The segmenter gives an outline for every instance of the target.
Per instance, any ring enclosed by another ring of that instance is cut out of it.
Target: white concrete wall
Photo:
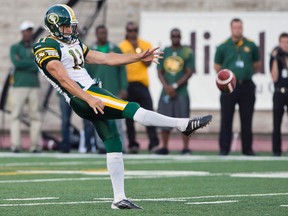
[[[162,0],[108,0],[107,9],[105,13],[107,14],[106,23],[109,29],[110,40],[116,43],[120,42],[124,38],[125,26],[126,22],[131,20],[139,22],[141,11],[193,11],[198,12],[221,11],[288,11],[288,5],[286,0],[228,0]],[[34,22],[38,26],[42,25],[44,15],[48,7],[56,3],[64,3],[67,1],[47,0],[0,0],[0,45],[1,49],[0,56],[1,61],[0,68],[0,88],[1,90],[8,69],[11,65],[9,58],[9,50],[11,45],[20,39],[19,24],[24,20],[28,19]],[[254,131],[259,132],[270,133],[272,129],[272,118],[270,112],[256,112],[254,120]],[[75,9],[76,14],[80,22],[85,22],[87,13],[91,12],[93,4],[85,1],[79,2]],[[45,121],[42,128],[47,129],[58,130],[60,125],[58,119],[48,114],[46,116],[43,114]],[[219,127],[219,110],[212,111],[215,116],[214,123],[205,131],[217,132]],[[94,27],[85,40],[88,45],[94,41]],[[54,109],[58,111],[58,98],[54,95],[51,105]],[[96,25],[104,21],[104,12],[102,12],[96,21]],[[81,121],[78,117],[74,116],[72,121],[81,126]],[[48,87],[47,82],[43,82],[42,88],[44,93]],[[5,130],[9,125],[9,115],[5,115],[6,123]],[[285,131],[287,131],[287,118],[284,122]],[[205,111],[193,111],[199,114],[206,113]],[[235,121],[235,128],[239,128],[238,121]],[[0,119],[3,119],[3,113],[0,112]],[[0,123],[0,129],[4,128],[3,123]]]

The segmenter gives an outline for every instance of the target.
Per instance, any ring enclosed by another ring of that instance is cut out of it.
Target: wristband
[[[175,90],[180,86],[176,83],[173,83],[172,86],[174,90],[175,88]]]

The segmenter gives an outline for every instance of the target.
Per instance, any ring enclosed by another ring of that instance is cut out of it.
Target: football
[[[221,92],[228,93],[232,93],[234,90],[236,86],[236,78],[233,72],[227,69],[222,69],[217,73],[216,80],[216,84],[218,88]]]

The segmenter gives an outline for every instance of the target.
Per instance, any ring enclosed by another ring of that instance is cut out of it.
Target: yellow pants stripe
[[[120,100],[106,95],[100,94],[87,90],[86,92],[91,95],[100,99],[104,102],[105,106],[106,106],[119,110],[123,111],[128,103],[127,101]]]

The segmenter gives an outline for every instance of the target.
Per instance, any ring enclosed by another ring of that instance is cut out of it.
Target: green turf
[[[145,158],[129,157],[125,158],[125,168],[127,173],[125,185],[126,195],[144,208],[144,210],[114,210],[110,209],[112,194],[111,183],[107,175],[93,175],[92,171],[102,171],[106,169],[106,165],[104,156],[93,155],[71,158],[64,158],[47,155],[34,157],[26,154],[27,157],[10,157],[1,152],[0,157],[0,215],[6,216],[15,215],[44,216],[49,215],[58,216],[127,215],[143,215],[147,216],[164,215],[178,216],[195,215],[211,215],[215,216],[246,215],[252,216],[267,215],[288,215],[288,207],[281,207],[281,205],[288,205],[288,189],[287,185],[288,157],[276,158],[258,157],[255,161],[249,158],[205,156],[201,157],[193,156],[182,157],[176,156],[150,158],[148,154]],[[287,175],[281,178],[231,177],[233,173],[270,173],[282,172]],[[207,175],[193,176],[185,176],[178,174],[174,176],[160,176],[150,171],[155,171],[159,174],[163,171],[173,171],[169,174],[179,171],[193,171],[203,173],[207,171]],[[58,199],[42,200],[5,200],[7,199],[36,198],[54,197]],[[227,201],[228,203],[215,204],[215,203],[196,205],[190,203],[201,202],[214,202],[217,201]],[[129,171],[147,171],[147,175],[130,175]],[[89,173],[67,173],[67,171],[80,171]],[[18,206],[2,206],[8,204],[21,204]],[[36,171],[37,173],[31,174],[24,171]],[[53,173],[38,173],[41,171],[50,171]],[[103,198],[107,198],[107,202],[103,202]],[[159,199],[167,199],[160,202]]]

